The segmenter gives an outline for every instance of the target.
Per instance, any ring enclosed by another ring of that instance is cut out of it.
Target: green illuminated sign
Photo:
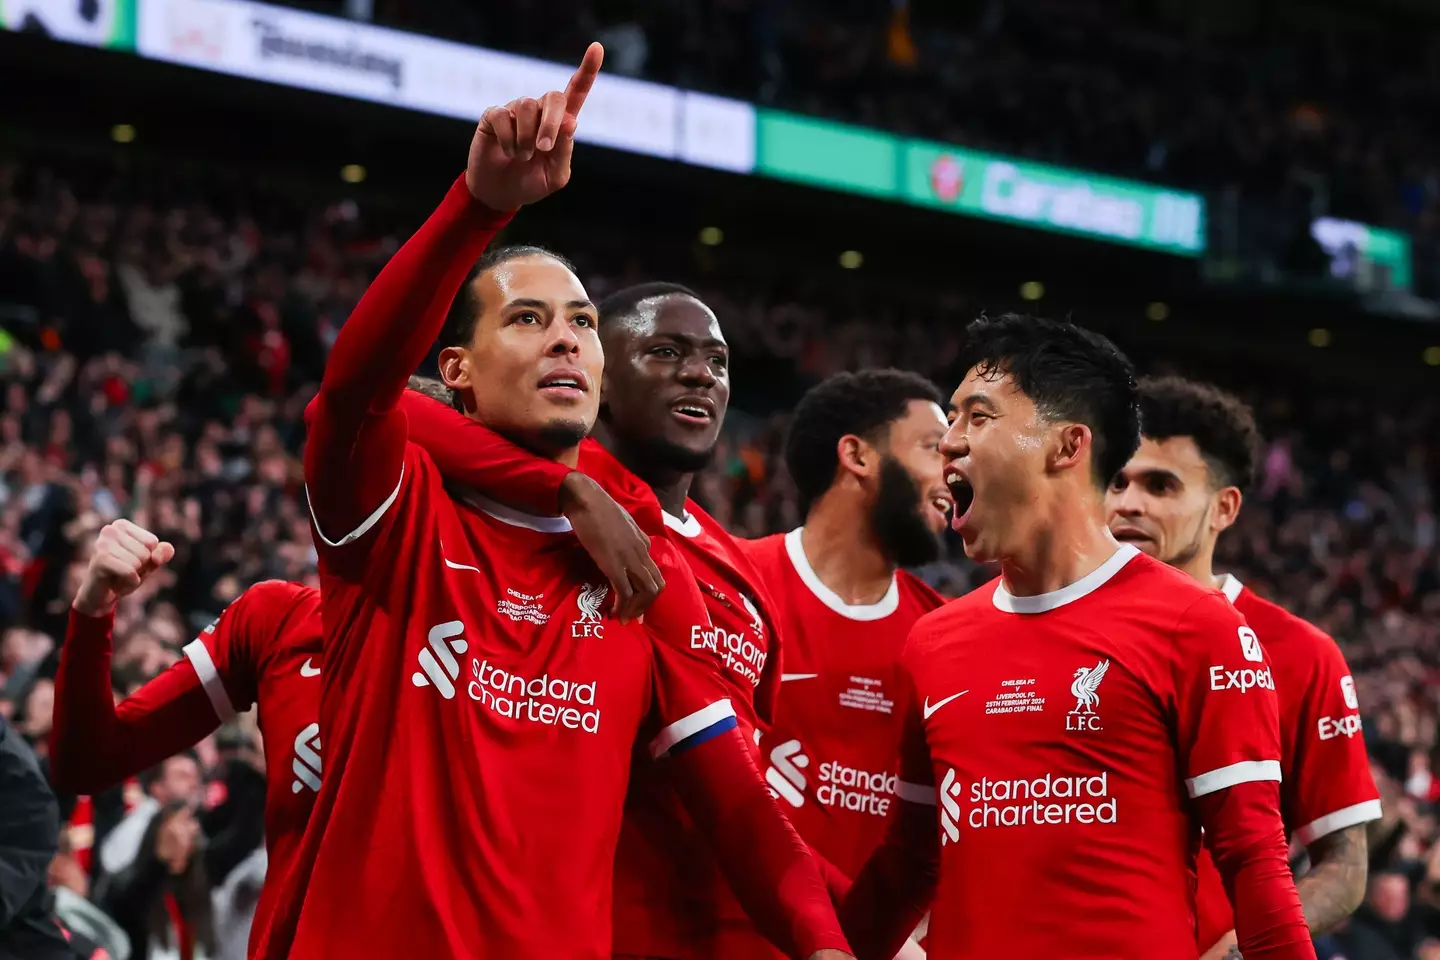
[[[905,139],[866,129],[764,110],[757,114],[756,172],[768,176],[890,199],[933,208],[1187,256],[1199,256],[1205,249],[1205,206],[1199,195],[922,141]]]

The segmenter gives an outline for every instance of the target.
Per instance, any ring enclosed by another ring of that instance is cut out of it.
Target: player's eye
[[[582,327],[590,328],[594,328],[596,324],[595,318],[587,314],[578,314],[573,318],[573,322]]]
[[[542,321],[536,313],[529,311],[525,311],[514,316],[512,322],[525,325],[538,324]]]
[[[664,359],[673,359],[678,358],[679,354],[676,348],[665,346],[655,348],[651,351],[651,355]]]
[[[718,368],[724,369],[724,368],[728,367],[728,358],[721,355],[716,355],[711,358],[712,364]]]

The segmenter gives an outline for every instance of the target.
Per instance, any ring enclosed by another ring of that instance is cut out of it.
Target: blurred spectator
[[[111,878],[102,899],[109,913],[118,918],[132,945],[133,956],[139,960],[208,960],[216,956],[215,928],[210,886],[204,867],[203,840],[200,825],[188,800],[175,799],[164,802],[149,820],[133,861]]]
[[[59,814],[57,804],[31,750],[4,719],[0,718],[0,849],[0,957],[4,960],[73,960],[74,956],[50,910],[46,872],[58,849]]]

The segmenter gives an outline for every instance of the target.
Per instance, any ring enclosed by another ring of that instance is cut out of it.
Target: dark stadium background
[[[1322,955],[1364,960],[1440,956],[1440,859],[1430,766],[1440,682],[1440,575],[1435,498],[1440,461],[1440,325],[1413,314],[1440,314],[1440,263],[1433,216],[1345,208],[1344,174],[1292,143],[1272,160],[1283,182],[1327,185],[1301,203],[1239,183],[1252,173],[1223,167],[1186,171],[1183,186],[1205,194],[1210,208],[1210,251],[1193,260],[580,145],[573,184],[517,221],[509,238],[543,243],[572,256],[593,296],[635,280],[676,280],[709,297],[732,341],[735,391],[726,446],[697,491],[717,515],[751,536],[794,525],[797,516],[777,459],[786,411],[806,388],[834,369],[887,363],[921,369],[949,393],[958,377],[949,360],[964,324],[978,313],[1019,309],[1069,317],[1108,334],[1147,371],[1174,370],[1220,382],[1254,404],[1269,442],[1264,479],[1221,548],[1221,566],[1334,634],[1355,668],[1388,815],[1372,840],[1372,897]],[[117,691],[133,689],[248,583],[265,576],[304,577],[314,571],[299,493],[299,415],[325,360],[324,324],[338,322],[362,286],[333,283],[318,304],[294,292],[318,236],[336,276],[366,279],[431,208],[462,167],[469,124],[0,31],[0,322],[13,341],[0,361],[7,403],[0,417],[0,628],[0,706],[38,746],[49,726],[46,686],[85,537],[98,523],[95,475],[186,542],[171,581],[122,620]],[[1405,174],[1435,195],[1440,73],[1440,6],[1418,0],[1360,5],[1325,0],[1197,5],[1096,0],[1094,21],[1206,40],[1262,58],[1269,48],[1301,52],[1293,88],[1265,91],[1264,102],[1353,111],[1374,100],[1369,136],[1394,139],[1424,162]],[[127,253],[114,232],[93,243],[62,216],[68,192],[83,205],[187,210],[180,228],[158,220],[134,240],[149,258],[219,241],[194,238],[203,212],[227,235],[242,213],[253,221],[260,257],[212,285],[177,274],[191,330],[176,349],[154,349],[139,337],[105,344],[92,307],[74,305],[85,257],[113,272],[106,310],[127,310],[112,269]],[[966,31],[998,9],[1016,16],[1036,4],[915,2],[909,27],[923,62],[916,70],[884,62],[892,5],[733,2],[696,4],[709,15],[763,25],[770,16],[831,18],[873,38],[872,72],[834,92],[842,102],[870,77],[923,100],[927,31]],[[377,21],[560,60],[579,56],[586,38],[573,27],[540,37],[535,3],[377,2]],[[1370,295],[1325,276],[1328,262],[1304,231],[1311,210],[1404,230],[1414,243],[1414,293],[1406,297]],[[774,95],[740,33],[709,68],[717,92],[752,100]],[[646,22],[645,7],[574,0],[545,14],[566,23]],[[200,752],[203,767],[237,793],[241,731]],[[984,580],[952,545],[951,558],[925,574],[952,594]],[[1244,117],[1260,80],[1240,73],[1217,96]],[[1028,138],[1044,120],[1016,117],[1008,153],[1052,157]],[[287,359],[277,364],[262,343],[271,307]],[[95,801],[97,828],[119,817],[118,797]],[[217,450],[226,468],[202,476],[200,448]],[[976,104],[991,120],[993,137],[1005,138],[1003,110]],[[349,163],[365,167],[363,183],[345,183],[338,174]],[[128,453],[101,441],[113,429],[131,438]],[[57,409],[67,411],[71,436],[55,436]],[[864,255],[859,270],[840,267],[847,250]],[[1319,74],[1333,85],[1313,93],[1302,82]],[[133,126],[133,142],[116,143],[115,125]],[[1159,116],[1160,127],[1185,121],[1177,108]],[[724,231],[718,246],[700,242],[709,226]],[[836,102],[833,114],[855,121],[853,104]],[[1039,283],[1044,296],[1027,300],[1021,287]],[[342,14],[343,4],[294,4]],[[486,26],[491,6],[506,28]]]

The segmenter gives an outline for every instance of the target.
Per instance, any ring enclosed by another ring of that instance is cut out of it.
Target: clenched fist
[[[174,547],[143,528],[122,518],[103,527],[97,537],[90,560],[73,604],[75,611],[96,618],[111,613],[120,599],[136,590],[147,577],[174,557]]]

